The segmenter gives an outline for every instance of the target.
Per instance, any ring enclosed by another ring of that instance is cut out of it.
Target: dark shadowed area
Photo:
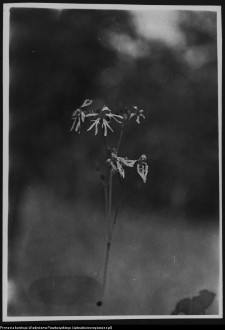
[[[70,130],[72,125],[71,114],[87,99],[94,100],[89,109],[94,111],[106,104],[116,115],[125,107],[131,109],[135,106],[144,110],[145,119],[140,117],[140,125],[132,117],[125,128],[120,147],[119,156],[137,160],[141,154],[146,154],[149,170],[146,184],[132,169],[127,173],[111,249],[104,305],[100,308],[103,315],[170,315],[180,299],[196,297],[201,290],[208,290],[216,295],[205,314],[218,315],[219,275],[219,204],[218,115],[217,40],[217,18],[215,12],[177,11],[171,22],[176,35],[163,39],[153,24],[151,29],[155,34],[148,33],[146,18],[139,13],[119,10],[65,10],[22,8],[11,8],[10,13],[10,54],[9,151],[9,199],[8,238],[9,260],[8,267],[9,287],[8,316],[68,316],[99,315],[99,308],[96,304],[100,298],[106,245],[107,220],[104,211],[104,192],[97,167],[103,172],[107,172],[105,145],[100,131],[95,137],[94,129],[87,131],[90,125],[88,120],[82,123],[81,134]],[[106,137],[109,147],[114,147],[118,142],[120,124],[113,120],[110,124],[114,132],[109,131]],[[114,214],[117,202],[120,182],[114,174],[112,194],[112,213]]]

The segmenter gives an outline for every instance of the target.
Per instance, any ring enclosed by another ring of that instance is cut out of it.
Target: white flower
[[[92,102],[92,100],[86,99],[79,109],[75,109],[77,110],[73,111],[72,116],[73,123],[71,128],[70,131],[72,131],[75,127],[75,131],[79,133],[80,135],[81,126],[81,122],[84,122],[85,120],[85,113],[80,108],[83,108],[91,104]]]
[[[144,110],[138,110],[137,106],[134,106],[135,112],[130,114],[130,118],[129,119],[133,117],[134,116],[138,117],[136,119],[136,121],[139,125],[140,123],[140,117],[143,117],[145,120],[145,116],[143,114]]]
[[[113,131],[109,124],[112,118],[118,122],[121,123],[117,118],[118,117],[121,119],[123,119],[123,117],[118,115],[112,114],[110,109],[106,106],[104,106],[98,113],[94,113],[94,112],[87,114],[86,117],[98,117],[94,120],[93,121],[92,119],[93,123],[89,128],[88,131],[92,129],[95,125],[95,136],[98,132],[98,126],[100,123],[101,120],[102,122],[102,127],[104,130],[104,136],[107,136],[107,131],[108,127],[113,133]]]
[[[124,179],[125,175],[125,172],[124,167],[133,167],[136,161],[137,160],[129,160],[126,156],[125,158],[121,157],[117,157],[117,153],[114,151],[112,151],[111,154],[111,159],[108,159],[107,161],[111,166],[112,170],[115,171],[119,172],[119,173]]]
[[[75,131],[79,133],[80,135],[81,123],[82,121],[83,123],[85,119],[85,115],[84,112],[80,109],[75,110],[72,114],[72,118],[74,121],[72,126],[70,130],[71,132],[74,128],[75,126]]]
[[[146,160],[146,155],[142,155],[138,161],[137,166],[137,170],[138,174],[142,177],[144,183],[146,183],[148,171],[148,167],[147,163],[143,160]]]

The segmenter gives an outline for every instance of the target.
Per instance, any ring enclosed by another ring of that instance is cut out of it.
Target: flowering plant
[[[113,232],[117,218],[126,171],[130,168],[136,169],[145,184],[146,183],[148,171],[147,157],[145,154],[141,155],[138,159],[134,160],[129,159],[126,157],[117,156],[123,135],[124,129],[128,122],[132,117],[136,117],[136,122],[140,125],[140,118],[145,119],[144,112],[143,110],[139,110],[137,106],[133,106],[134,110],[129,110],[125,107],[120,110],[119,114],[113,114],[111,110],[105,105],[100,109],[89,111],[88,106],[92,104],[92,100],[86,99],[82,105],[72,113],[72,117],[73,123],[70,131],[74,130],[80,135],[82,125],[86,118],[90,118],[91,124],[87,130],[87,131],[91,131],[94,127],[96,136],[98,133],[99,129],[101,129],[108,157],[106,161],[109,167],[109,176],[107,180],[98,167],[97,169],[103,182],[105,193],[105,209],[107,214],[108,222],[107,242],[105,264],[104,262],[103,286],[101,298],[96,305],[101,306],[103,302],[106,283],[109,255],[112,239]],[[113,173],[117,173],[119,177],[121,186],[117,205],[114,217],[111,220],[112,190]],[[116,148],[110,148],[107,143],[106,138],[109,130],[113,132],[111,125],[112,119],[119,124],[121,128],[118,142]]]

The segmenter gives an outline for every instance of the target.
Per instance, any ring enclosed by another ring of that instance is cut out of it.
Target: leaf
[[[97,301],[101,290],[101,286],[94,278],[87,276],[83,276],[56,276],[40,278],[32,283],[28,291],[30,298],[48,305],[79,305],[87,303],[93,303]]]
[[[207,290],[201,290],[198,296],[194,296],[193,298],[185,298],[181,300],[177,303],[176,307],[172,313],[170,314],[173,315],[183,314],[188,315],[204,315],[206,310],[212,303],[216,295],[216,294],[213,293]]]

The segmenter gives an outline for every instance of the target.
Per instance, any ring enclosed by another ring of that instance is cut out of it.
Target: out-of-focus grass
[[[135,213],[130,210],[124,210],[122,204],[115,229],[109,263],[105,300],[102,310],[103,315],[166,315],[170,314],[180,299],[197,295],[200,290],[207,289],[217,294],[213,303],[207,311],[209,315],[218,314],[219,252],[218,227],[201,222],[199,225],[194,225],[183,219],[174,219],[156,214]],[[63,306],[48,306],[29,297],[28,291],[30,284],[41,277],[69,275],[84,275],[91,276],[100,283],[102,282],[103,264],[105,255],[107,223],[103,213],[83,202],[76,202],[72,205],[61,201],[51,190],[41,186],[31,186],[24,195],[18,218],[22,229],[20,237],[15,237],[15,248],[10,252],[16,271],[14,277],[10,279],[9,292],[9,315],[29,316],[38,315],[98,315],[98,307],[93,303],[81,305]]]

